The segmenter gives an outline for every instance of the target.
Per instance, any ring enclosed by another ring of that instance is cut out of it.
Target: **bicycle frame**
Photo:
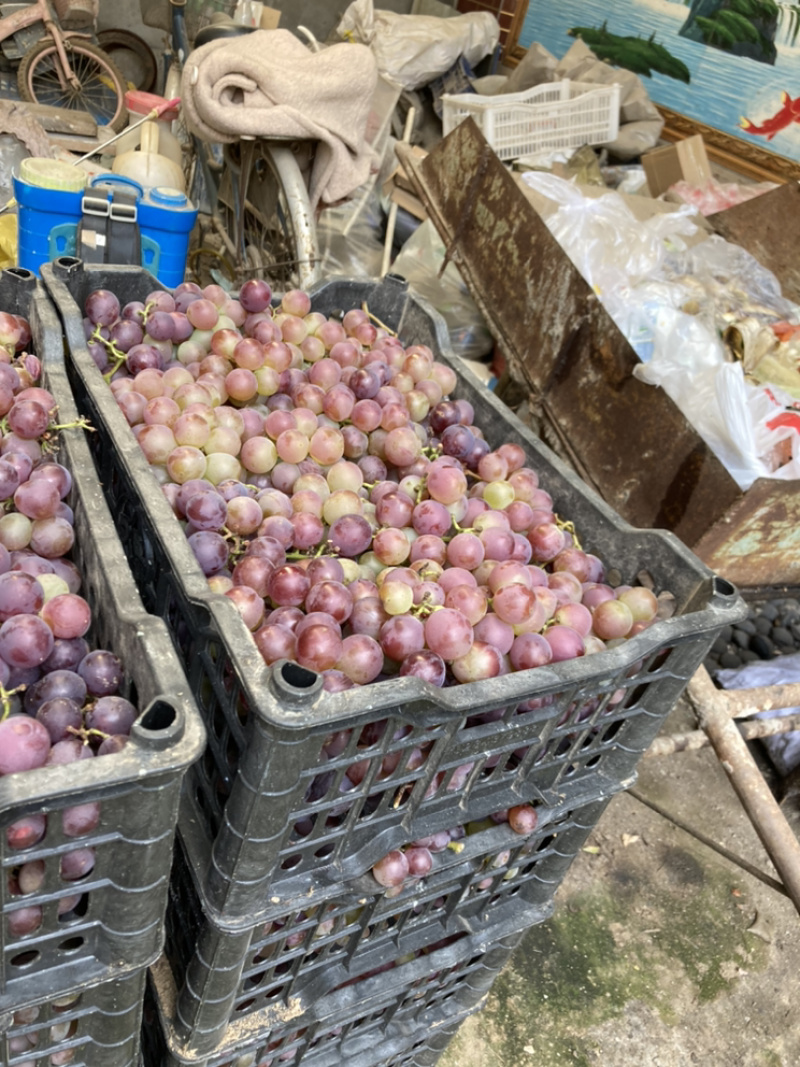
[[[57,71],[61,84],[61,88],[65,89],[66,85],[62,76],[63,71],[69,84],[78,89],[80,83],[69,63],[64,43],[67,38],[75,36],[86,37],[91,35],[67,31],[62,31],[49,0],[37,0],[22,10],[0,19],[0,41],[4,40],[21,30],[41,20],[48,35],[53,39],[61,66]]]

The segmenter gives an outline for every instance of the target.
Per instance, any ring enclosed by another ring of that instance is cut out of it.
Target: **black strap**
[[[85,194],[82,203],[82,218],[78,228],[77,241],[77,255],[85,262],[99,264],[130,264],[139,265],[141,261],[141,240],[136,195],[113,189],[108,196]]]

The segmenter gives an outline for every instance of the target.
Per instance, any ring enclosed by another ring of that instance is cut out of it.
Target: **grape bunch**
[[[397,676],[417,677],[435,686],[471,682],[600,652],[648,628],[658,616],[659,601],[649,588],[609,585],[601,559],[582,549],[573,525],[556,514],[552,498],[516,442],[490,448],[467,400],[450,398],[457,384],[455,373],[422,344],[406,346],[365,308],[348,310],[340,319],[312,311],[309,294],[292,289],[274,309],[268,284],[251,279],[234,299],[219,287],[184,283],[171,293],[156,291],[123,306],[110,290],[94,290],[84,303],[87,342],[182,528],[210,587],[234,603],[267,665],[284,658],[323,675],[326,690],[339,691]]]
[[[122,677],[122,663],[111,651],[91,647],[86,637],[93,623],[90,605],[80,594],[82,579],[76,564],[66,557],[74,543],[73,513],[66,501],[73,483],[69,469],[52,459],[53,433],[60,428],[52,419],[57,408],[52,393],[37,384],[42,370],[39,359],[25,351],[31,340],[28,322],[0,312],[0,592],[0,776],[32,771],[41,767],[60,766],[116,752],[125,746],[138,710],[118,692]],[[62,836],[78,839],[97,829],[100,819],[99,805],[94,802],[66,806],[58,814],[28,814],[5,827],[5,844],[12,851],[32,849],[46,837],[49,819],[59,818]],[[79,847],[63,853],[57,861],[65,892],[58,903],[58,914],[65,915],[73,910],[82,896],[73,884],[90,873],[96,861],[93,848]],[[31,859],[8,870],[9,894],[24,897],[41,891],[45,880],[45,860]],[[8,911],[7,928],[12,939],[35,932],[44,921],[41,905],[34,903]]]
[[[528,803],[492,814],[485,822],[459,826],[421,838],[400,849],[392,850],[372,867],[372,875],[376,882],[387,890],[385,896],[395,896],[409,886],[425,878],[433,868],[433,856],[448,849],[459,852],[463,849],[463,839],[494,825],[506,824],[515,832],[524,836],[532,835],[538,826],[538,814],[536,808]],[[504,866],[510,858],[510,851],[505,850],[487,862],[490,867]],[[478,883],[478,889],[490,888],[492,878]]]

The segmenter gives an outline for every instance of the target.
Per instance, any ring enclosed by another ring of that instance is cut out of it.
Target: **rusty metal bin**
[[[760,479],[745,493],[664,391],[641,382],[631,374],[640,359],[472,121],[465,121],[419,163],[401,145],[398,152],[448,250],[521,382],[553,445],[620,515],[636,527],[670,529],[712,569],[745,591],[800,586],[800,481]]]

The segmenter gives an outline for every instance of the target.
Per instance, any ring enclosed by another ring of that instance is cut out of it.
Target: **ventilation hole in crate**
[[[334,843],[328,843],[315,851],[314,856],[319,859],[324,859],[329,857],[334,852],[335,848]]]
[[[65,940],[58,945],[58,950],[61,952],[70,954],[79,950],[85,943],[85,938],[77,936]]]
[[[587,760],[585,766],[587,769],[596,767],[601,762],[602,758],[602,754],[598,753],[593,756]]]
[[[610,741],[616,736],[623,724],[623,720],[619,720],[609,725],[609,726],[603,733],[601,739],[604,743]]]
[[[663,667],[671,655],[673,649],[669,648],[663,650],[656,655],[647,667],[647,671],[651,673],[657,671]]]
[[[214,736],[219,739],[223,737],[227,728],[227,720],[218,703],[213,709],[213,713],[211,716],[211,728]],[[207,677],[203,677],[201,689],[213,693]],[[202,702],[204,707],[209,706],[204,699]]]
[[[564,737],[559,740],[555,753],[555,757],[558,758],[567,754],[570,750],[572,742],[570,737]]]
[[[33,949],[19,953],[10,959],[10,964],[12,967],[25,968],[30,966],[40,959],[41,955],[39,951]]]
[[[369,748],[379,743],[385,732],[389,721],[385,719],[366,724],[362,729],[358,743],[358,748]]]
[[[255,999],[251,998],[235,1005],[234,1011],[237,1013],[247,1012],[257,1003]]]
[[[66,923],[73,922],[85,916],[87,912],[90,898],[89,893],[83,893],[72,908],[58,915],[58,923]]]
[[[294,831],[291,840],[294,841],[305,838],[313,831],[316,819],[316,815],[305,817],[298,820],[294,825]]]
[[[238,768],[240,756],[239,747],[232,735],[229,735],[226,746],[226,761],[229,768],[234,771]]]
[[[550,834],[542,839],[536,846],[536,851],[539,852],[549,849],[556,838],[555,834]]]

